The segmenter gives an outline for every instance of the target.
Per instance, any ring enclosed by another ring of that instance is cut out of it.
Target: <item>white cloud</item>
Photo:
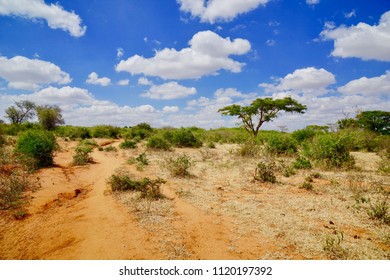
[[[327,87],[336,82],[335,76],[333,74],[322,68],[321,69],[317,69],[313,67],[307,67],[309,68],[298,69],[282,78],[276,79],[276,84],[261,83],[260,86],[266,90],[266,92],[285,91],[292,91],[302,93],[308,93],[318,95],[324,94],[327,90]]]
[[[117,48],[117,58],[121,58],[124,54],[124,52],[123,48]]]
[[[349,19],[356,16],[356,11],[354,8],[352,11],[348,13],[344,13],[344,17],[348,19]]]
[[[190,47],[179,50],[165,48],[165,49],[156,52],[155,56],[151,58],[147,58],[137,55],[133,56],[126,60],[122,60],[116,67],[116,71],[126,71],[132,74],[143,74],[151,76],[157,76],[166,79],[193,79],[208,75],[218,74],[218,71],[222,69],[236,73],[240,72],[244,64],[229,58],[230,55],[242,55],[248,52],[251,48],[249,41],[242,39],[236,39],[232,41],[230,38],[223,38],[211,31],[203,31],[195,34],[189,43]]]
[[[16,56],[10,59],[6,57],[0,57],[0,77],[8,81],[8,88],[31,90],[38,90],[42,85],[54,83],[63,84],[70,83],[72,79],[70,78],[69,74],[64,72],[56,65],[52,63],[36,59],[31,59],[21,56]]]
[[[111,80],[109,78],[105,77],[99,78],[97,73],[95,72],[93,72],[88,75],[88,80],[87,78],[86,83],[96,85],[104,86],[108,86],[111,82]]]
[[[368,96],[379,95],[387,95],[388,99],[390,96],[390,71],[387,71],[385,74],[378,77],[369,78],[365,77],[351,81],[343,86],[338,88],[338,91],[344,94],[363,94]]]
[[[217,108],[216,110],[225,106],[227,106],[237,102],[241,104],[248,104],[258,95],[255,93],[249,93],[245,94],[241,92],[234,88],[220,88],[215,91],[212,99],[202,96],[195,100],[187,101],[187,105],[191,107],[202,107]]]
[[[62,110],[62,114],[65,120],[66,124],[84,126],[89,126],[103,124],[110,124],[119,126],[130,125],[134,125],[141,122],[147,122],[157,127],[166,125],[170,122],[166,119],[176,110],[175,106],[169,107],[167,106],[159,110],[151,105],[147,104],[132,107],[130,106],[121,106],[110,101],[96,99],[94,95],[85,89],[67,86],[61,88],[49,87],[31,94],[12,95],[0,94],[0,116],[4,116],[4,111],[16,101],[29,100],[38,104],[58,105]]]
[[[163,107],[163,112],[168,113],[175,113],[179,111],[179,107],[177,106],[167,106]]]
[[[316,5],[320,3],[320,0],[306,0],[306,3],[309,5]]]
[[[361,22],[355,26],[347,27],[343,26],[332,29],[326,29],[320,33],[325,40],[334,40],[334,49],[331,54],[332,56],[345,58],[352,57],[356,57],[365,60],[371,60],[390,61],[390,10],[382,15],[378,25],[374,25],[372,26]]]
[[[278,126],[282,125],[286,125],[290,131],[302,128],[308,125],[322,125],[335,124],[339,119],[344,118],[344,112],[354,114],[358,108],[364,111],[371,110],[387,110],[390,106],[390,100],[384,100],[378,96],[368,96],[355,94],[347,95],[331,95],[319,97],[307,95],[302,96],[295,93],[287,92],[278,92],[271,95],[274,98],[282,98],[286,96],[290,96],[302,104],[306,105],[308,109],[305,114],[283,114],[272,122],[268,123],[264,126],[264,129],[278,129]]]
[[[187,97],[187,96],[196,94],[197,90],[193,87],[189,88],[181,85],[176,82],[170,82],[160,85],[154,85],[145,93],[141,94],[142,97],[146,97],[152,99],[161,99],[168,100],[182,98]]]
[[[290,131],[314,124],[319,125],[324,125],[333,124],[338,120],[344,117],[343,112],[354,113],[357,108],[364,110],[387,110],[390,106],[389,94],[390,82],[390,73],[388,72],[382,76],[369,79],[363,78],[349,82],[344,86],[338,88],[338,92],[327,87],[334,83],[335,79],[333,74],[323,69],[311,68],[299,69],[281,79],[277,79],[276,84],[269,84],[263,83],[259,85],[264,87],[269,97],[275,98],[282,98],[289,96],[295,99],[302,104],[306,105],[308,109],[304,115],[298,114],[283,114],[272,122],[266,123],[262,129],[277,129],[281,125],[287,125]]]
[[[80,37],[84,35],[86,31],[86,26],[81,26],[81,20],[79,16],[72,11],[72,12],[65,11],[59,4],[52,4],[48,5],[42,0],[0,0],[0,15],[11,16],[17,16],[33,20],[38,19],[45,19],[47,22],[49,27],[53,29],[61,29],[70,33],[70,35],[76,37]]]
[[[193,17],[199,17],[202,22],[214,23],[218,21],[230,21],[239,15],[246,13],[255,9],[260,5],[264,5],[270,1],[268,0],[231,0],[227,4],[225,0],[207,0],[209,1],[201,0],[177,0],[180,5],[180,9],[185,12],[189,12]]]
[[[269,46],[274,46],[276,43],[276,41],[272,39],[270,39],[266,41],[266,45]]]
[[[146,78],[144,77],[140,77],[138,80],[138,84],[141,85],[152,85],[153,83]]]
[[[118,81],[118,85],[125,86],[129,85],[130,80],[126,79]]]

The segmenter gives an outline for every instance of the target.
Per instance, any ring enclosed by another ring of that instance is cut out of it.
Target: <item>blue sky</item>
[[[101,124],[128,126],[147,121],[155,127],[170,126],[197,126],[206,128],[229,127],[237,125],[237,119],[221,116],[217,110],[231,104],[247,105],[257,97],[281,98],[289,95],[309,107],[305,115],[282,115],[274,121],[265,125],[264,129],[278,129],[284,125],[291,131],[313,124],[322,125],[331,124],[346,116],[353,117],[357,110],[390,110],[390,1],[378,0],[365,1],[307,0],[113,0],[68,1],[64,0],[0,0],[0,119],[6,120],[4,110],[16,101],[26,99],[41,104],[57,105],[61,107],[66,124],[91,126]]]

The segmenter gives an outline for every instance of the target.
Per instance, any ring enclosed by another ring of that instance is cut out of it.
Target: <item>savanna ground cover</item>
[[[178,129],[153,129],[145,123],[132,128],[117,128],[109,126],[86,128],[64,126],[56,128],[56,148],[47,152],[52,156],[52,163],[47,165],[48,158],[41,153],[36,156],[26,156],[21,147],[31,147],[16,130],[40,130],[33,127],[23,128],[7,125],[2,128],[1,141],[0,259],[390,259],[389,162],[389,138],[385,136],[362,130],[346,129],[331,134],[320,127],[307,128],[290,134],[271,131],[261,131],[254,141],[245,131],[237,128],[206,131],[198,128]],[[53,140],[46,133],[34,132],[40,142]],[[39,158],[46,159],[41,168]]]

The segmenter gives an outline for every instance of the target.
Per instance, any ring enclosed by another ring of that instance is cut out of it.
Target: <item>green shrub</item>
[[[122,149],[135,149],[136,147],[136,142],[135,142],[131,140],[126,140],[120,144],[119,147]]]
[[[296,153],[298,149],[297,146],[298,146],[296,140],[289,135],[287,134],[279,134],[275,135],[271,135],[268,140],[266,146],[266,150],[271,153],[274,154],[281,154],[290,155]]]
[[[289,177],[296,174],[296,171],[293,166],[287,163],[282,160],[280,161],[279,162],[279,168],[282,173],[283,176],[285,177]]]
[[[390,216],[388,211],[389,209],[388,205],[386,200],[382,200],[384,201],[380,201],[375,204],[370,206],[370,208],[367,212],[370,217],[370,218],[379,220],[386,224],[390,224]]]
[[[299,156],[293,163],[293,167],[297,169],[311,169],[312,167],[311,161],[304,157]]]
[[[354,160],[349,151],[348,139],[342,137],[338,134],[334,133],[326,133],[328,134],[318,135],[312,139],[313,140],[305,145],[304,152],[306,156],[316,161],[322,165],[327,168],[352,168],[354,165]]]
[[[323,246],[323,250],[327,253],[330,258],[334,260],[341,259],[346,259],[347,255],[347,251],[341,246],[341,242],[343,241],[344,237],[343,233],[335,231],[334,236],[330,235],[327,235],[325,241],[325,245]]]
[[[98,147],[99,146],[97,142],[95,140],[85,139],[81,141],[79,145],[82,146],[94,147]]]
[[[5,210],[9,209],[18,208],[22,203],[22,193],[29,188],[30,182],[26,174],[24,174],[21,172],[13,172],[12,174],[5,176],[0,176],[0,210]]]
[[[111,187],[112,191],[134,191],[139,192],[142,198],[157,200],[164,197],[162,193],[160,188],[162,184],[166,183],[166,181],[160,178],[153,180],[147,177],[140,180],[133,179],[128,173],[123,173],[121,174],[114,174],[109,178],[107,182]]]
[[[73,160],[72,164],[74,165],[78,165],[79,166],[89,164],[87,163],[92,162],[92,157],[91,159],[90,154],[93,150],[93,148],[89,146],[82,145],[78,145],[75,150],[75,154],[73,156]]]
[[[148,161],[147,157],[145,153],[140,154],[137,158],[136,156],[135,160],[139,165],[144,166],[149,164],[149,159]]]
[[[314,188],[312,184],[314,176],[310,175],[306,177],[305,180],[300,187],[301,188],[308,190],[312,190]]]
[[[312,129],[308,128],[304,128],[304,129],[297,130],[291,133],[291,135],[297,142],[301,143],[307,140],[309,140],[313,138],[316,134],[316,131]]]
[[[308,126],[303,129],[297,130],[290,134],[298,143],[302,143],[306,141],[311,140],[315,136],[319,134],[322,134],[328,131],[328,127],[326,126],[321,126],[312,125]]]
[[[174,158],[171,157],[165,160],[166,167],[170,172],[172,176],[177,177],[185,177],[189,175],[190,175],[188,169],[193,166],[194,163],[190,157],[184,154],[178,157]]]
[[[211,142],[207,143],[207,148],[211,149],[215,149],[216,147],[216,146],[214,142]]]
[[[6,142],[6,141],[3,130],[0,126],[0,147],[2,147]]]
[[[202,146],[202,142],[194,136],[194,135],[191,131],[187,129],[181,128],[182,129],[174,130],[172,133],[171,139],[166,139],[169,141],[175,146],[177,147],[181,147],[198,148]]]
[[[93,127],[91,132],[91,136],[95,138],[111,138],[116,139],[119,137],[120,133],[120,128],[108,125],[98,125],[100,126],[95,126]]]
[[[40,130],[41,128],[39,124],[38,123],[34,123],[26,122],[27,123],[17,124],[2,124],[3,131],[5,135],[16,136],[22,132],[28,130]]]
[[[255,177],[253,177],[257,180],[264,182],[276,183],[276,177],[274,173],[276,169],[276,166],[274,162],[273,161],[269,162],[260,161],[257,166],[255,172]]]
[[[60,126],[55,129],[56,136],[57,135],[63,137],[67,137],[72,140],[82,139],[82,140],[91,138],[91,136],[90,129],[85,127],[65,126]]]
[[[250,136],[249,135],[244,129],[240,128],[217,128],[219,129],[214,129],[204,132],[204,141],[214,142],[219,143],[234,143],[238,144],[243,143],[248,140]]]
[[[349,128],[347,129],[343,129],[338,132],[340,137],[344,138],[348,145],[349,150],[356,151],[366,151],[371,152],[376,151],[380,148],[381,138],[386,136],[379,135],[379,134],[365,129],[353,128]]]
[[[117,148],[111,145],[108,146],[103,148],[103,151],[108,152],[117,152],[118,151]]]
[[[130,158],[127,162],[129,164],[137,164],[137,168],[138,170],[142,170],[144,166],[149,165],[149,161],[145,153],[143,153],[138,156],[139,157],[133,158],[135,157]]]
[[[17,140],[16,147],[15,151],[22,156],[25,162],[29,162],[31,168],[36,169],[49,166],[53,164],[53,154],[57,146],[55,138],[53,134],[49,132],[40,130],[29,130],[20,134]]]
[[[310,183],[312,182],[304,181],[301,186],[300,188],[302,188],[307,190],[311,190],[313,189],[313,185]]]
[[[140,123],[135,126],[131,128],[129,135],[132,139],[133,138],[145,139],[149,137],[153,134],[153,128],[147,123]]]
[[[390,158],[384,157],[383,157],[379,164],[379,168],[378,169],[379,173],[383,174],[384,175],[390,175]]]
[[[149,148],[154,149],[165,150],[169,150],[171,149],[171,145],[169,141],[158,135],[154,135],[148,139],[146,146]]]
[[[238,150],[238,154],[243,157],[256,157],[260,155],[261,153],[261,145],[258,141],[251,139],[241,144]]]

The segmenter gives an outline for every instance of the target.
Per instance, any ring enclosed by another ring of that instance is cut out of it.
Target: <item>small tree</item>
[[[307,108],[306,106],[299,103],[295,100],[290,97],[284,97],[286,98],[273,100],[272,98],[258,98],[252,102],[249,106],[241,106],[236,104],[228,106],[217,111],[223,114],[221,115],[237,116],[243,123],[245,129],[255,137],[256,137],[258,133],[260,128],[264,122],[268,122],[272,120],[277,117],[280,111],[291,112],[304,113]]]
[[[47,105],[43,106],[38,106],[36,109],[39,122],[44,129],[48,130],[52,130],[57,126],[65,123],[62,117],[61,113],[61,109],[57,106],[52,106]]]
[[[26,101],[15,102],[15,106],[10,106],[10,107],[6,109],[5,114],[6,112],[6,117],[10,120],[12,124],[20,124],[27,121],[35,116],[35,109],[36,105],[33,102],[25,100]]]
[[[358,122],[359,126],[367,129],[373,131],[386,135],[390,135],[390,112],[380,111],[363,111],[356,116],[357,124]]]

